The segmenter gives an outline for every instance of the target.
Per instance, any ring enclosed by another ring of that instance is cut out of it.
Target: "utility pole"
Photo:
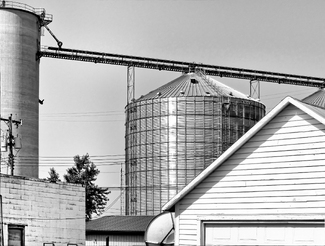
[[[0,238],[0,245],[3,246],[4,246],[4,240],[3,225],[3,216],[2,201],[2,196],[0,193],[0,216],[1,214],[0,221],[0,231],[1,229]]]
[[[15,124],[17,129],[19,125],[22,125],[22,120],[16,121],[18,120],[12,120],[12,114],[11,114],[8,119],[0,118],[0,119],[6,123],[8,127],[8,136],[5,140],[6,142],[6,146],[10,147],[9,148],[9,153],[8,158],[9,158],[8,162],[11,169],[11,175],[14,175],[14,159],[13,148],[20,148],[20,146],[15,146],[16,144],[15,139],[12,132],[12,124]]]

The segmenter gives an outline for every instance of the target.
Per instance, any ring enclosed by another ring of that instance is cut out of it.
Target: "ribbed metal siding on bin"
[[[157,98],[133,101],[126,108],[128,117],[126,124],[126,182],[127,187],[126,196],[126,213],[131,215],[154,215],[160,212],[162,206],[203,170],[209,165],[240,137],[264,115],[265,109],[263,104],[249,99],[209,96],[180,96],[176,97]]]

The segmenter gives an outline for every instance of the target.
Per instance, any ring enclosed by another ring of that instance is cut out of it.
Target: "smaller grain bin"
[[[126,215],[156,215],[161,211],[161,207],[195,177],[218,157],[265,115],[265,107],[262,103],[249,98],[245,95],[201,73],[189,73],[183,75],[167,84],[130,103],[126,106],[126,188]]]
[[[301,100],[304,102],[315,106],[316,106],[320,107],[325,108],[325,89],[323,88],[321,88],[319,89],[310,95]]]

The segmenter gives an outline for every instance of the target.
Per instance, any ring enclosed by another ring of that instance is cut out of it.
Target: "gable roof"
[[[86,222],[86,231],[87,233],[94,232],[145,232],[147,226],[154,217],[155,216],[105,216],[100,218]]]
[[[161,208],[164,211],[173,211],[176,203],[178,202],[192,190],[207,177],[217,168],[232,155],[240,148],[259,131],[274,118],[285,108],[290,104],[295,106],[321,123],[325,125],[325,109],[321,108],[317,106],[308,104],[298,100],[291,97],[286,97],[262,119],[238,140],[226,151],[216,160],[209,166],[204,170],[175,196]]]

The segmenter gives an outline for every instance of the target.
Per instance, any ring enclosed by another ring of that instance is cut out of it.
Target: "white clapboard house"
[[[322,89],[310,98],[319,104],[314,105],[288,97],[283,100],[258,123],[162,208],[166,211],[175,212],[175,245],[325,245],[325,230],[324,226],[325,212],[325,117],[324,98],[317,98],[325,93]]]

